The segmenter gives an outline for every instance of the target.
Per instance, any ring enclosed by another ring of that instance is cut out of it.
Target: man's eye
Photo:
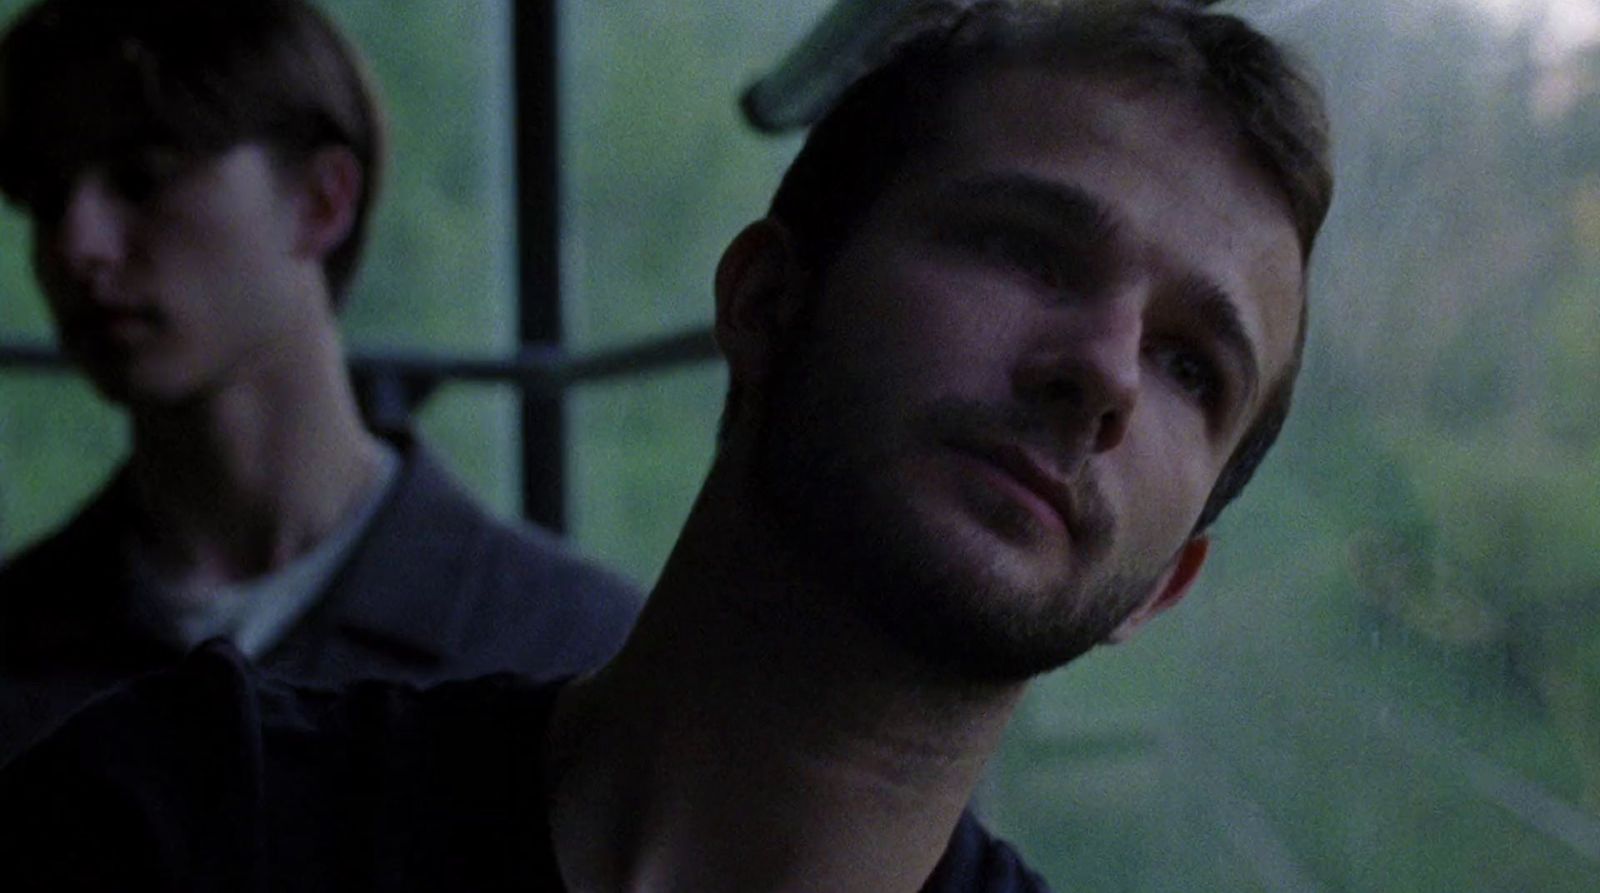
[[[1154,358],[1160,368],[1181,391],[1192,398],[1203,407],[1212,408],[1220,402],[1224,388],[1223,379],[1215,364],[1201,352],[1181,345],[1158,345],[1153,351]]]
[[[1054,248],[1044,240],[1035,236],[1001,229],[985,228],[969,233],[966,240],[973,253],[984,262],[1006,270],[1022,274],[1043,284],[1053,287],[1062,286],[1061,268]]]

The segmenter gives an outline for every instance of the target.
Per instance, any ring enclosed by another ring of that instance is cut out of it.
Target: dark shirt
[[[262,680],[232,648],[220,643],[199,648],[178,671],[150,676],[97,701],[49,739],[0,773],[0,890],[295,891],[562,891],[545,814],[540,765],[545,726],[559,684],[535,684],[507,674],[420,688],[393,682],[364,682],[332,694]],[[932,893],[1042,893],[1046,888],[1009,847],[991,838],[970,815],[965,815],[926,890]]]
[[[549,533],[529,525],[511,525],[490,517],[419,444],[402,434],[390,436],[402,457],[401,469],[369,525],[310,612],[258,660],[267,673],[301,684],[327,688],[370,677],[427,683],[509,670],[536,679],[560,678],[597,667],[618,650],[643,600],[639,590],[576,556]],[[0,765],[96,693],[120,681],[177,664],[184,652],[158,640],[138,618],[147,583],[128,564],[122,544],[135,515],[125,473],[59,531],[0,567]]]

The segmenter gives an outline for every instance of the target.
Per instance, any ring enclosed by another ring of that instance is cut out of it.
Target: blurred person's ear
[[[299,226],[297,249],[321,261],[344,243],[352,231],[364,185],[361,165],[351,150],[342,146],[328,146],[314,152],[295,176],[300,193]]]

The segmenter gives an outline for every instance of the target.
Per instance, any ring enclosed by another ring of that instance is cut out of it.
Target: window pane
[[[1314,260],[1310,342],[1294,415],[1261,476],[1219,526],[1207,581],[1134,643],[1098,654],[1038,685],[1022,711],[994,782],[993,814],[1060,888],[1127,891],[1350,890],[1594,890],[1600,886],[1600,151],[1600,10],[1594,2],[1439,0],[1293,3],[1259,0],[1239,8],[1311,57],[1332,101],[1339,171],[1337,203]]]
[[[643,584],[653,583],[672,546],[708,468],[726,379],[720,364],[702,364],[694,367],[578,389],[570,402],[573,444],[569,466],[573,491],[579,495],[573,506],[572,532],[586,550]]]
[[[480,356],[509,354],[517,345],[511,126],[510,4],[505,0],[327,0],[325,8],[341,22],[368,55],[390,110],[392,149],[388,180],[366,266],[344,321],[353,348],[415,347]],[[515,514],[521,507],[516,395],[508,388],[455,385],[444,387],[419,416],[420,430],[478,495],[503,514]]]
[[[566,261],[569,338],[580,347],[613,344],[710,323],[712,271],[723,248],[745,223],[759,217],[795,142],[759,138],[742,125],[735,101],[749,81],[779,59],[828,4],[819,0],[780,3],[712,2],[685,3],[680,0],[589,0],[563,3],[564,162],[566,166]]]
[[[562,4],[564,114],[566,312],[569,343],[581,351],[710,324],[713,305],[711,279],[719,254],[741,227],[761,215],[797,140],[761,138],[743,125],[736,102],[745,85],[778,61],[829,4],[823,0],[757,5],[727,0],[689,4],[664,0],[611,0]],[[646,583],[655,579],[708,465],[726,380],[718,363],[649,377],[641,382],[583,388],[573,395],[569,485],[573,532],[584,548]]]
[[[329,0],[322,6],[352,37],[370,61],[387,104],[393,149],[369,245],[343,320],[353,349],[401,347],[500,354],[513,347],[515,303],[510,183],[508,10],[506,0],[454,0],[446,4],[416,0]],[[97,487],[125,449],[119,414],[100,403],[75,379],[0,371],[0,549],[7,553],[60,522]],[[419,420],[423,433],[478,492],[503,511],[516,509],[515,398],[485,388],[447,387]],[[27,230],[19,215],[7,207],[0,221],[0,339],[49,339],[49,327],[27,264]],[[10,21],[28,3],[0,0],[0,21]]]

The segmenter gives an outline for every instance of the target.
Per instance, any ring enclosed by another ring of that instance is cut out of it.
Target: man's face
[[[49,202],[32,209],[35,269],[53,315],[63,347],[108,398],[131,404],[177,404],[220,388],[249,371],[287,355],[281,347],[313,325],[328,325],[326,303],[317,286],[317,266],[298,247],[296,199],[264,147],[248,144],[198,160],[157,149],[129,151],[126,157],[72,171]]]
[[[1200,100],[1126,79],[1013,68],[988,75],[957,91],[945,139],[915,155],[867,214],[824,276],[812,307],[768,383],[758,462],[779,515],[857,592],[878,623],[927,656],[988,676],[1022,678],[1063,663],[1115,631],[1130,615],[1179,594],[1198,561],[1181,562],[1206,496],[1293,353],[1301,306],[1301,256],[1286,204]]]

